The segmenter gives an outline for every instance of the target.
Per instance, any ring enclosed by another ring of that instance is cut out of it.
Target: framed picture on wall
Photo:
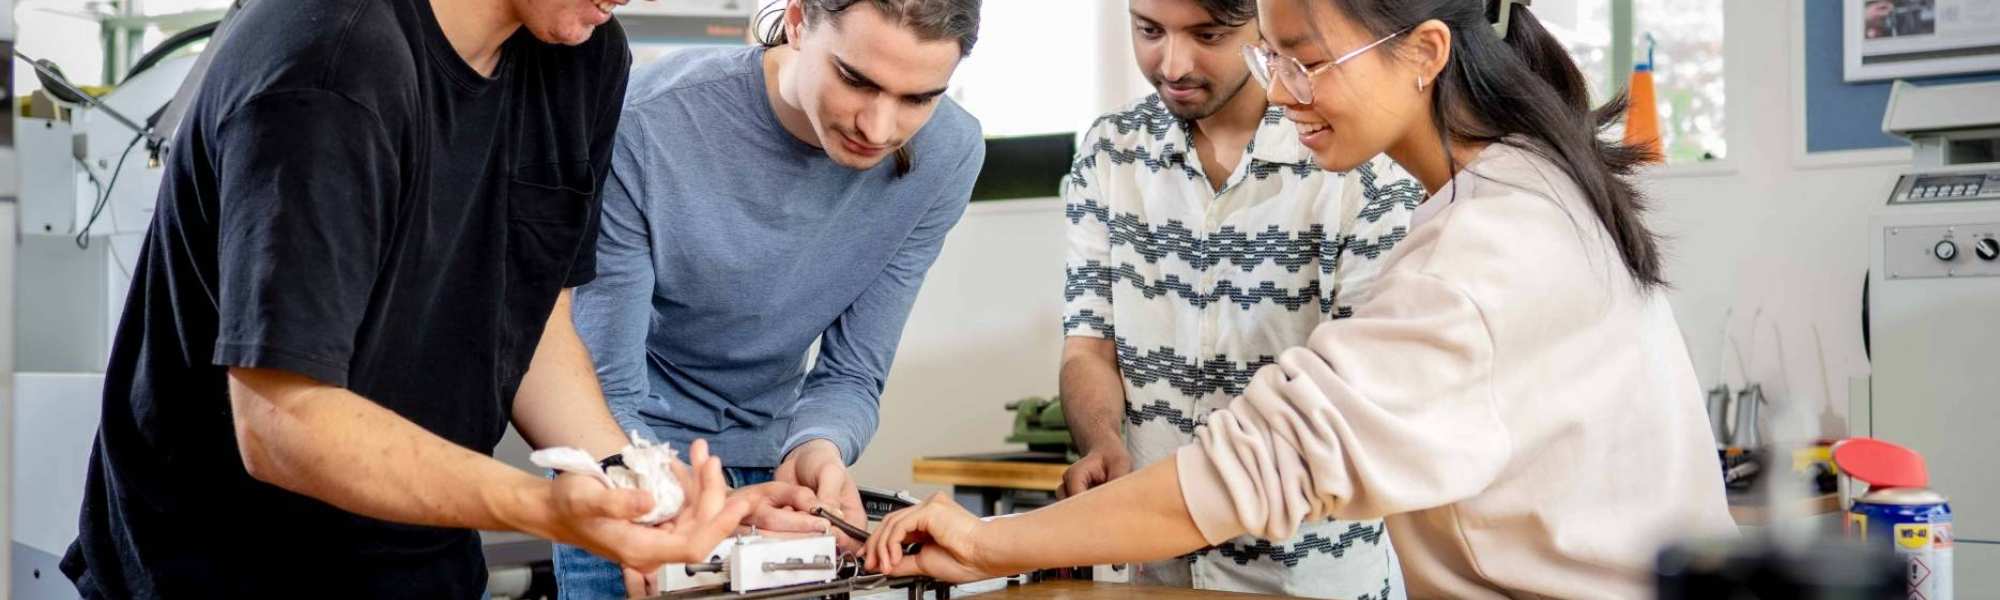
[[[1839,0],[1843,5],[1845,80],[1851,82],[2000,71],[2000,0]]]

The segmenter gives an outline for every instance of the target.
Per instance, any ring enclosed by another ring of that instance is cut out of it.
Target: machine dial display
[[[1957,256],[1958,252],[1958,248],[1957,244],[1949,240],[1944,240],[1937,243],[1933,249],[1933,255],[1938,259],[1942,261],[1953,261]]]

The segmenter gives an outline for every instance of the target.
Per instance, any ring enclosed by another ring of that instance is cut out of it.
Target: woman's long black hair
[[[1630,179],[1635,169],[1654,158],[1649,150],[1604,138],[1603,131],[1623,116],[1626,104],[1623,95],[1597,110],[1590,109],[1587,83],[1561,43],[1542,26],[1527,7],[1505,0],[1298,0],[1309,12],[1321,2],[1336,5],[1348,18],[1379,38],[1433,19],[1444,23],[1451,30],[1451,57],[1433,87],[1434,123],[1445,139],[1467,143],[1500,143],[1511,138],[1559,166],[1574,180],[1619,251],[1625,267],[1643,290],[1665,287],[1659,237],[1644,224],[1645,198]],[[1505,38],[1494,28],[1507,10]]]

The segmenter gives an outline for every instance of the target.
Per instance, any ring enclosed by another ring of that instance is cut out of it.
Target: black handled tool
[[[812,509],[811,514],[825,519],[836,528],[840,530],[845,534],[865,544],[872,535],[864,528],[852,524],[838,517],[823,506]],[[903,545],[903,554],[908,555],[918,553],[922,547],[920,543],[911,543]]]

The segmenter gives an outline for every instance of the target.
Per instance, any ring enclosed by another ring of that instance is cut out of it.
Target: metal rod
[[[834,514],[822,505],[813,509],[810,513],[825,519],[836,528],[859,542],[866,543],[870,537],[870,533],[865,529],[847,522]]]
[[[857,541],[865,544],[871,537],[869,532],[865,529],[845,521],[822,506],[814,508],[811,512],[814,516],[818,516],[827,520],[836,528]],[[908,543],[903,546],[903,554],[916,554],[922,549],[922,543]]]
[[[61,73],[51,69],[44,63],[25,54],[16,48],[10,49],[13,55],[26,62],[49,83],[81,98],[85,108],[97,110],[123,125],[157,143],[163,140],[158,135],[95,98],[71,82]]]
[[[831,557],[820,556],[809,562],[796,558],[788,559],[782,562],[767,562],[763,564],[763,571],[767,573],[783,571],[818,571],[833,570],[837,567]]]

